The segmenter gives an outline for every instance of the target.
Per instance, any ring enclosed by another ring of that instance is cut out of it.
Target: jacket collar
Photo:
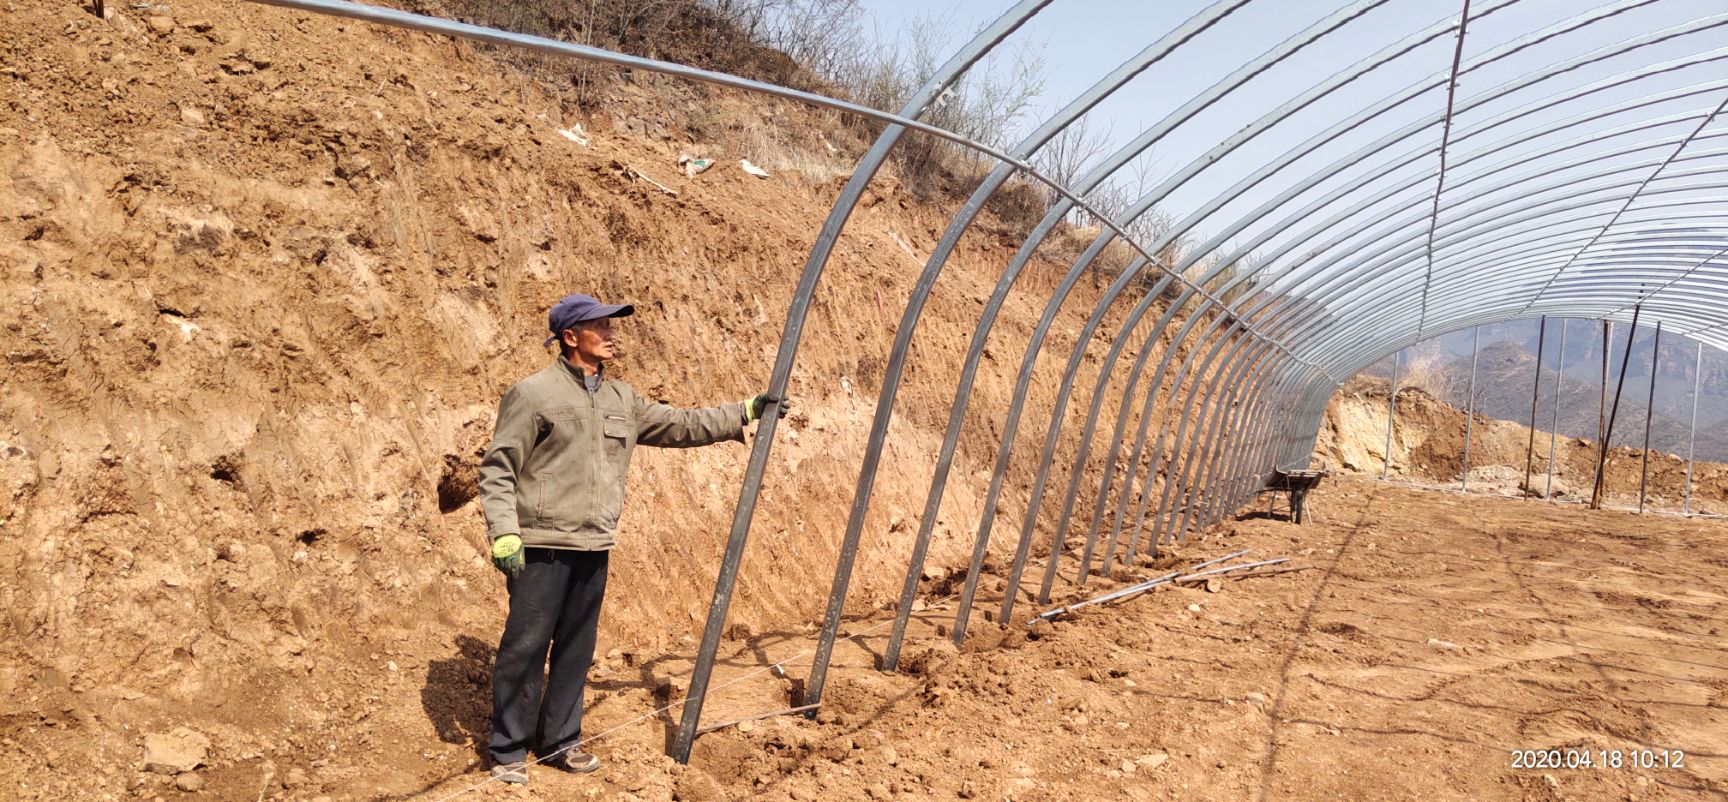
[[[586,376],[582,368],[569,360],[561,354],[558,358],[558,362],[563,369],[580,384]],[[602,363],[597,373],[599,378],[604,382],[604,363]]]

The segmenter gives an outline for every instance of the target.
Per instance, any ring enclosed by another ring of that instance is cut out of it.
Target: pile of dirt
[[[1479,415],[1468,425],[1470,478],[1462,483],[1467,422],[1465,413],[1412,386],[1399,388],[1392,442],[1392,475],[1427,483],[1467,484],[1469,489],[1509,495],[1551,496],[1563,500],[1588,500],[1595,479],[1597,454],[1595,442],[1561,436],[1553,439],[1554,478],[1551,489],[1547,476],[1550,457],[1550,432],[1537,431],[1532,442],[1530,427]],[[1316,459],[1325,468],[1380,476],[1385,465],[1388,382],[1359,376],[1340,389],[1329,404],[1316,449]],[[1677,510],[1683,507],[1688,479],[1685,456],[1654,451],[1650,452],[1646,505],[1651,508]],[[1609,505],[1637,506],[1644,456],[1641,449],[1615,448],[1609,453],[1604,492]],[[1728,464],[1695,461],[1691,478],[1692,511],[1728,515]],[[1531,476],[1528,490],[1524,486],[1527,454]]]

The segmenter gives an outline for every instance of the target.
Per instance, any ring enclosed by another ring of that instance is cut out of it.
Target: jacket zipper
[[[597,468],[600,462],[594,455],[600,454],[603,447],[603,436],[604,424],[600,418],[596,396],[599,388],[590,391],[584,378],[581,385],[589,401],[591,426],[592,433],[589,458],[590,490],[588,496],[591,505],[584,513],[584,523],[593,522],[597,504],[600,481]]]

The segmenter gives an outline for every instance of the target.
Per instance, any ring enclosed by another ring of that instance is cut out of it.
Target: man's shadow
[[[444,743],[470,745],[482,760],[488,755],[487,744],[490,732],[491,694],[491,674],[496,651],[495,646],[468,635],[458,635],[455,640],[457,654],[450,659],[431,661],[428,666],[426,683],[421,692],[423,709]]]

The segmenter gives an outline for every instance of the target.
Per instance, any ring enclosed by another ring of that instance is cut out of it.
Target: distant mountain
[[[1599,439],[1598,420],[1613,405],[1626,344],[1626,325],[1616,324],[1610,350],[1606,399],[1603,403],[1602,328],[1598,321],[1567,322],[1564,352],[1560,346],[1560,322],[1549,322],[1538,392],[1536,429],[1594,441]],[[1728,461],[1728,355],[1706,346],[1699,366],[1695,342],[1664,333],[1656,367],[1655,417],[1651,420],[1651,448],[1682,456],[1686,454],[1692,412],[1694,377],[1703,376],[1698,400],[1696,456],[1700,460]],[[1539,335],[1534,320],[1483,327],[1481,349],[1476,359],[1476,410],[1486,416],[1529,424]],[[1401,383],[1422,386],[1435,396],[1461,408],[1467,407],[1473,332],[1468,330],[1437,338],[1408,350],[1401,368]],[[1654,327],[1640,326],[1633,344],[1613,431],[1613,445],[1642,447],[1649,395]],[[1559,420],[1554,426],[1555,359],[1561,364]],[[1391,374],[1392,360],[1386,359],[1363,372],[1383,378]]]

